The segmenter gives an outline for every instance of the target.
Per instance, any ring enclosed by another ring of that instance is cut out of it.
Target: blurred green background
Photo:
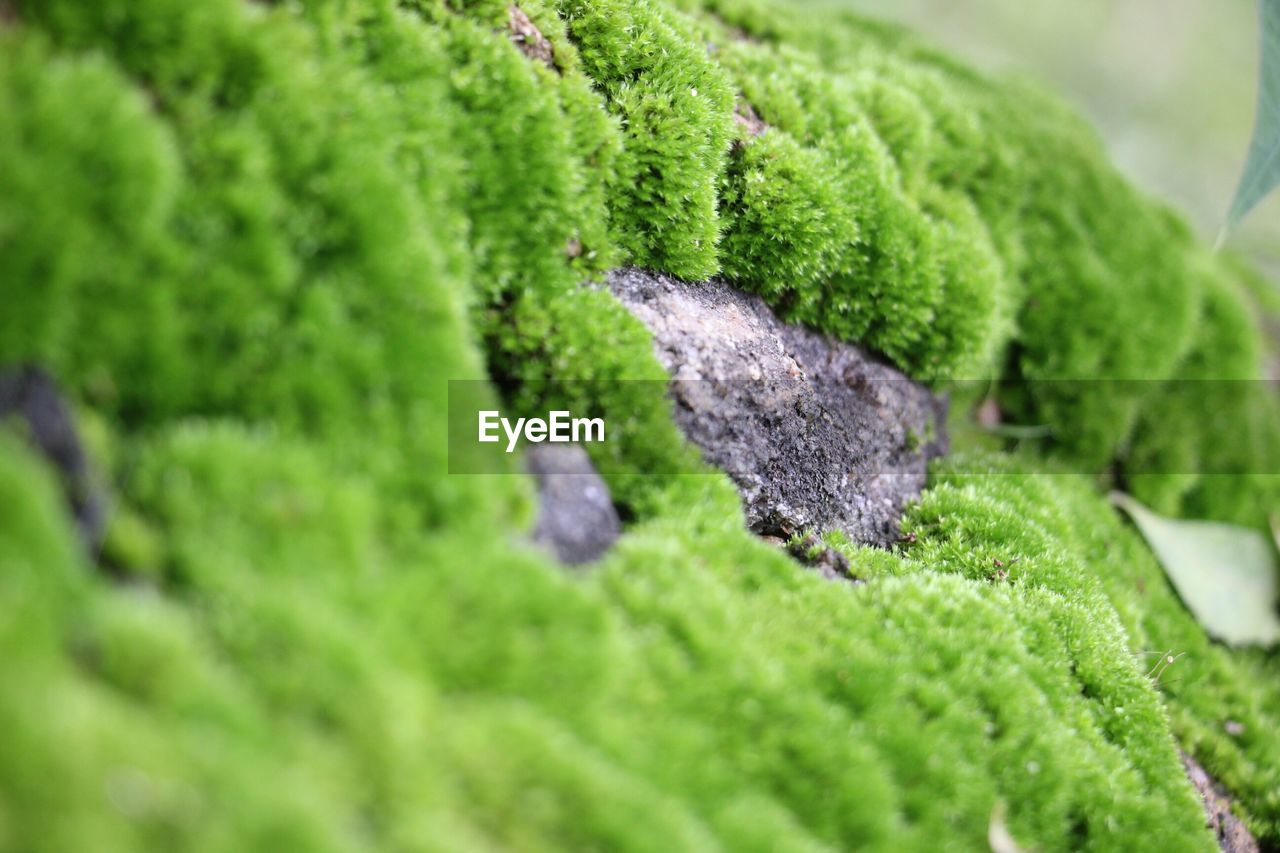
[[[1216,240],[1242,169],[1252,130],[1256,94],[1259,30],[1256,0],[805,0],[815,5],[839,5],[864,14],[903,23],[990,71],[1027,75],[1042,81],[1090,117],[1106,141],[1116,162],[1138,183],[1182,209],[1208,241]],[[1274,195],[1258,207],[1231,238],[1230,245],[1256,258],[1276,281],[1280,276],[1280,196]]]

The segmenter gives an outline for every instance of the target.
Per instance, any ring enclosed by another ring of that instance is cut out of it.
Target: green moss
[[[842,546],[865,585],[826,582],[747,533],[728,478],[700,470],[660,391],[664,377],[643,327],[590,278],[624,262],[694,278],[722,273],[796,320],[876,349],[920,379],[996,378],[1008,412],[1059,426],[1057,453],[1077,462],[1122,461],[1136,488],[1168,509],[1252,521],[1269,482],[1203,474],[1228,464],[1261,466],[1274,451],[1273,400],[1226,401],[1211,423],[1166,391],[1168,378],[1253,378],[1261,350],[1230,264],[1204,254],[1174,218],[1125,184],[1077,120],[1043,95],[972,73],[899,32],[850,17],[795,16],[757,3],[522,2],[554,52],[551,67],[525,56],[509,35],[507,3],[306,0],[296,3],[49,0],[14,4],[19,22],[0,33],[0,100],[10,132],[0,134],[0,367],[33,360],[51,369],[82,413],[119,507],[103,554],[117,581],[90,566],[42,463],[0,434],[0,849],[819,848],[932,849],[941,837],[979,848],[999,803],[1017,840],[1046,849],[1212,849],[1198,804],[1177,762],[1180,744],[1229,787],[1264,841],[1280,840],[1273,660],[1214,647],[1184,611],[1147,553],[1082,477],[1013,475],[1007,460],[979,478],[944,472],[908,520],[914,541],[897,554]],[[467,379],[522,413],[553,403],[624,426],[628,440],[593,447],[629,520],[627,535],[594,571],[570,576],[525,542],[527,484],[522,478],[446,476],[447,379]],[[1070,389],[1039,380],[1096,376],[1147,380]],[[1145,651],[1188,652],[1156,680]],[[749,105],[768,126],[757,136],[734,124]]]
[[[1257,379],[1263,357],[1260,340],[1252,331],[1253,319],[1235,278],[1212,268],[1203,262],[1205,297],[1197,323],[1194,346],[1184,357],[1177,371],[1178,378],[1144,411],[1127,464],[1134,493],[1164,512],[1264,526],[1278,496],[1276,473],[1280,471],[1280,413],[1275,406],[1271,384]]]
[[[8,128],[0,139],[0,179],[7,188],[0,218],[0,279],[7,308],[0,319],[0,361],[9,364],[24,360],[40,361],[61,375],[82,375],[97,367],[85,349],[90,339],[111,350],[119,361],[133,368],[167,354],[173,315],[163,288],[136,287],[164,251],[163,226],[174,208],[178,163],[172,136],[149,112],[144,95],[104,59],[53,57],[40,39],[2,35],[6,60],[0,72],[0,94]],[[94,380],[100,385],[114,385],[115,377],[99,373]],[[154,328],[154,335],[137,335],[137,324]],[[116,303],[128,305],[129,313],[112,314]]]
[[[742,532],[738,519],[715,504],[635,529],[596,574],[580,581],[497,538],[461,544],[442,536],[389,552],[375,537],[377,504],[362,483],[334,475],[307,447],[225,427],[182,427],[147,444],[129,498],[162,529],[170,548],[164,598],[75,574],[80,597],[46,596],[42,605],[66,614],[46,640],[40,674],[94,710],[69,725],[85,751],[74,759],[84,786],[51,790],[47,806],[12,811],[15,837],[28,837],[58,810],[120,845],[249,843],[277,836],[304,847],[388,846],[408,832],[534,847],[597,843],[628,847],[713,846],[718,842],[927,849],[940,834],[980,845],[995,801],[1007,802],[1013,833],[1046,846],[1122,849],[1152,838],[1176,849],[1209,849],[1197,801],[1180,772],[1160,701],[1095,582],[1024,516],[992,510],[1006,485],[988,483],[985,498],[951,522],[983,530],[989,550],[958,549],[946,533],[926,534],[907,559],[869,552],[851,554],[861,575],[900,574],[859,587],[823,581]],[[1042,585],[992,584],[982,564],[989,553],[1021,554]],[[11,671],[8,714],[32,714],[49,693]],[[199,799],[212,795],[237,818],[228,824],[205,821]],[[937,507],[963,509],[940,487],[916,516],[921,525]],[[128,801],[124,813],[85,793],[101,783]],[[934,577],[950,560],[978,568],[969,579]],[[303,783],[235,786],[247,772]],[[60,744],[24,747],[33,761],[57,758]],[[20,467],[8,487],[30,479]],[[54,526],[51,543],[70,538]]]
[[[413,494],[418,514],[432,523],[459,516],[487,498],[480,484],[439,480],[446,466],[443,432],[447,388],[433,376],[480,377],[480,363],[463,311],[467,296],[459,281],[450,277],[449,245],[457,220],[442,216],[423,152],[406,164],[403,139],[392,133],[403,113],[389,93],[357,70],[315,54],[309,33],[281,13],[265,16],[235,1],[189,6],[158,0],[120,15],[66,1],[29,10],[68,46],[95,43],[144,84],[156,106],[148,121],[166,127],[181,160],[176,199],[157,227],[159,237],[86,254],[83,262],[106,282],[91,279],[59,301],[65,324],[77,329],[76,362],[51,365],[73,390],[133,424],[154,423],[181,414],[232,414],[325,439],[353,464],[378,468],[387,486]],[[79,228],[118,227],[130,219],[66,201],[69,215]],[[41,166],[47,148],[10,157],[12,168],[46,175],[66,165]],[[50,342],[38,339],[7,355],[10,361],[37,360]],[[98,329],[128,329],[148,317],[157,335],[98,334]],[[95,116],[76,110],[73,101],[58,106],[88,134]],[[40,211],[26,193],[9,193],[3,202],[15,210]],[[415,91],[422,107],[444,107],[443,94],[429,105],[430,78]],[[433,135],[419,141],[433,146],[448,130],[433,124]],[[40,110],[38,102],[24,101],[15,111]],[[166,308],[160,317],[146,308],[153,303]],[[35,182],[30,196],[46,192]]]
[[[747,288],[758,290],[784,309],[788,316],[850,340],[862,340],[923,378],[939,378],[960,365],[943,360],[940,343],[931,332],[946,286],[938,268],[936,237],[931,223],[915,201],[905,193],[891,155],[858,108],[849,80],[810,66],[805,59],[747,43],[725,48],[726,63],[736,69],[748,101],[771,127],[762,138],[736,149],[742,163],[731,171],[726,196],[734,207],[746,207],[731,224],[727,244],[736,251],[725,271]],[[789,146],[797,150],[761,167],[757,159]],[[793,142],[762,143],[774,134],[792,137]],[[801,183],[790,177],[803,169],[807,177]]]
[[[975,460],[957,460],[941,467],[936,484],[913,511],[905,528],[917,537],[906,564],[918,570],[954,572],[976,580],[993,580],[1033,597],[1063,597],[1095,612],[1114,611],[1128,638],[1128,651],[1165,699],[1172,729],[1185,749],[1197,757],[1234,794],[1257,835],[1272,844],[1279,831],[1276,790],[1280,740],[1275,734],[1280,719],[1272,688],[1276,676],[1274,655],[1232,652],[1211,642],[1177,597],[1157,563],[1135,532],[1125,528],[1086,477],[1058,473],[1018,475],[1019,462],[991,457],[987,474],[975,474]],[[996,560],[1003,564],[1005,577],[997,577]]]
[[[844,254],[858,240],[859,225],[842,187],[827,180],[832,169],[821,152],[802,146],[791,137],[772,130],[757,138],[744,137],[746,132],[732,155],[721,203],[727,227],[723,243],[723,272],[734,280],[751,280],[755,290],[775,300],[792,297],[800,287],[825,281],[849,261]]]
[[[584,70],[605,96],[609,110],[619,117],[625,137],[612,202],[615,235],[632,260],[641,265],[657,267],[686,278],[700,278],[716,273],[720,230],[716,194],[732,126],[733,91],[725,73],[710,59],[691,22],[657,2],[638,2],[562,0],[556,6],[578,48]]]
[[[914,375],[933,380],[1003,376],[1003,407],[1015,421],[1055,426],[1055,453],[1099,470],[1123,447],[1142,448],[1134,429],[1141,410],[1159,400],[1162,381],[1191,377],[1184,358],[1197,345],[1203,300],[1232,301],[1235,314],[1244,311],[1238,294],[1210,293],[1206,281],[1236,276],[1228,263],[1201,259],[1187,228],[1161,206],[1135,192],[1110,166],[1092,132],[1057,102],[1020,83],[990,81],[915,41],[910,35],[841,13],[771,16],[757,3],[709,3],[719,18],[744,29],[757,41],[733,42],[723,55],[747,99],[776,132],[834,154],[828,167],[810,162],[803,186],[836,187],[850,208],[814,202],[812,193],[780,205],[787,181],[753,190],[763,202],[747,221],[761,252],[744,240],[746,257],[725,269],[805,322],[879,349]],[[882,154],[852,148],[850,129],[870,126]],[[852,250],[844,263],[830,260],[826,231]],[[1241,346],[1257,346],[1258,333],[1247,320],[1235,328]],[[759,227],[788,236],[771,244],[757,236]],[[1228,416],[1247,421],[1246,406],[1236,400]],[[1189,451],[1195,458],[1215,451],[1203,441]],[[1269,471],[1265,457],[1253,457],[1248,465]],[[1214,515],[1236,515],[1229,507],[1214,507]]]

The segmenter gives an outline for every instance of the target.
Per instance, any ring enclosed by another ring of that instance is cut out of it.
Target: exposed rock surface
[[[508,24],[513,42],[528,58],[542,63],[555,70],[554,48],[522,9],[512,3],[508,10]]]
[[[1231,812],[1231,801],[1227,794],[1190,755],[1184,752],[1182,758],[1188,776],[1203,799],[1208,828],[1213,832],[1223,853],[1258,853],[1259,845],[1246,826]]]
[[[585,451],[577,445],[535,445],[526,453],[525,462],[538,484],[539,509],[533,540],[552,551],[561,562],[572,566],[595,561],[610,548],[620,535],[620,522],[607,486],[596,471]]]
[[[787,537],[799,531],[841,529],[856,541],[886,546],[896,540],[901,507],[924,487],[928,460],[946,451],[945,402],[853,345],[837,342],[805,328],[784,323],[760,300],[717,281],[691,283],[637,269],[622,269],[609,275],[609,289],[652,331],[657,356],[670,373],[676,421],[709,461],[726,471],[740,489],[750,527],[758,533]]]
[[[91,553],[96,553],[104,535],[107,507],[106,498],[94,482],[88,461],[77,434],[71,409],[64,401],[52,377],[39,367],[28,366],[0,372],[0,422],[15,421],[24,437],[50,461],[59,473],[65,493],[85,545]]]

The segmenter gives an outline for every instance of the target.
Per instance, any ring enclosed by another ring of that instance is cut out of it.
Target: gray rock
[[[577,565],[594,561],[607,552],[620,535],[620,522],[607,486],[596,471],[587,453],[578,445],[534,445],[525,455],[526,465],[537,481],[539,505],[538,516],[533,537],[535,542],[547,548],[564,564]]]
[[[612,272],[607,286],[652,333],[657,357],[670,373],[676,421],[709,461],[727,472],[739,488],[750,528],[761,534],[787,537],[799,531],[841,529],[857,542],[886,546],[896,540],[902,507],[924,487],[927,461],[946,452],[945,401],[859,348],[779,320],[762,300],[716,280],[692,283],[636,269]]]
[[[63,399],[52,377],[38,367],[26,366],[0,372],[0,422],[13,420],[30,443],[45,456],[57,471],[83,541],[90,554],[96,555],[105,531],[108,504],[105,494],[96,484],[75,428],[72,410]]]
[[[1203,801],[1207,826],[1214,834],[1220,849],[1226,853],[1259,853],[1259,845],[1245,824],[1233,813],[1231,800],[1225,789],[1207,774],[1204,768],[1186,752],[1180,752],[1188,777]]]

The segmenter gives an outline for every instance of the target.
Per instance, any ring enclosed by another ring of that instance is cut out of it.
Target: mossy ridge
[[[868,263],[851,265],[852,279],[825,268],[806,281],[800,262],[776,263],[791,243],[768,244],[758,283],[745,271],[738,279],[785,306],[810,325],[865,340],[922,378],[1002,376],[1007,414],[1026,423],[1054,423],[1057,452],[1099,470],[1123,446],[1142,454],[1145,431],[1133,432],[1141,411],[1159,398],[1161,381],[1204,376],[1190,354],[1215,351],[1200,335],[1226,333],[1246,347],[1258,347],[1259,333],[1246,311],[1242,274],[1235,263],[1206,258],[1184,224],[1162,206],[1142,197],[1111,167],[1092,131],[1062,105],[1024,83],[988,81],[902,32],[841,13],[798,16],[769,13],[769,4],[723,0],[705,5],[740,31],[723,61],[737,73],[741,89],[766,122],[806,144],[826,147],[858,125],[870,125],[891,157],[873,182],[882,197],[860,215],[888,218],[879,235],[864,222],[844,230],[846,243],[873,257],[882,239],[895,268],[881,275]],[[1241,396],[1223,399],[1223,419],[1257,424],[1264,437],[1222,450],[1202,441],[1190,455],[1215,455],[1208,468],[1272,471],[1280,460],[1280,418]],[[928,201],[941,191],[967,197],[980,215],[951,239],[971,260],[966,268],[937,262]],[[774,224],[789,234],[812,234],[858,217],[839,205],[778,205]],[[858,183],[857,170],[834,170],[819,160],[790,192],[803,197],[809,188]],[[1177,506],[1256,524],[1256,515],[1210,492]],[[1210,354],[1211,376],[1234,371],[1242,378],[1259,378],[1259,364],[1240,375],[1239,360],[1215,366]],[[1215,309],[1227,329],[1210,331],[1197,319]],[[888,298],[868,310],[860,301],[880,291]],[[874,162],[874,157],[849,153],[833,162]],[[819,210],[808,223],[788,221],[805,209]],[[770,279],[775,270],[790,280],[785,287]],[[846,188],[844,200],[864,197]],[[814,120],[835,111],[836,121]],[[886,192],[907,202],[883,201]]]
[[[533,64],[535,72],[586,103],[597,93],[622,125],[621,139],[602,126],[587,136],[618,155],[616,172],[585,155],[587,185],[611,192],[613,233],[626,258],[687,276],[722,270],[801,321],[880,349],[921,379],[1001,375],[1031,391],[1006,394],[1011,417],[1058,422],[1058,444],[1071,458],[1098,467],[1129,439],[1141,407],[1158,396],[1158,380],[1194,372],[1182,361],[1196,346],[1197,315],[1206,290],[1238,300],[1235,271],[1215,261],[1204,263],[1186,228],[1169,213],[1136,194],[1108,164],[1092,133],[1059,104],[1018,84],[995,84],[895,32],[856,20],[843,27],[795,25],[786,36],[829,62],[776,43],[769,26],[713,3],[717,19],[690,5],[687,17],[654,7],[557,6],[567,23],[555,27],[555,11],[531,4],[535,17],[547,23],[560,77]],[[482,322],[497,372],[520,371],[519,386],[533,378],[527,349],[552,301],[570,301],[553,257],[535,284],[499,300],[494,323]],[[707,157],[702,142],[670,134],[657,141],[646,129],[659,113],[667,124],[694,122],[714,133],[729,114],[723,94],[725,82],[772,124],[762,137],[739,140],[724,157]],[[614,375],[561,355],[582,350],[574,334],[539,347],[564,377]],[[457,7],[501,35],[505,5],[481,2]],[[1238,466],[1268,468],[1280,445],[1238,445]],[[545,122],[503,125],[522,128],[520,146],[538,146]],[[1139,378],[1153,383],[1057,385],[1058,379]],[[718,210],[708,210],[692,186],[719,185]],[[694,243],[711,251],[697,269],[677,257]],[[633,45],[607,35],[620,14],[636,37]],[[568,175],[584,173],[570,150],[555,169]],[[641,251],[628,234],[658,223],[664,236],[646,230]],[[563,79],[584,69],[596,92]],[[1233,331],[1248,341],[1258,337],[1245,317]],[[679,70],[670,63],[672,41],[684,39]],[[633,217],[636,195],[660,206]],[[626,164],[639,156],[651,164],[642,174]],[[728,30],[720,19],[741,20],[744,30]],[[720,233],[721,252],[700,236]],[[841,39],[840,60],[831,63],[833,39]],[[632,410],[662,405],[648,399],[628,406]],[[646,363],[638,349],[622,363]]]
[[[560,379],[615,377],[581,353],[604,350],[590,334],[554,327],[551,340],[541,338],[556,304],[578,301],[577,282],[623,258],[694,278],[721,270],[803,322],[878,348],[921,379],[1005,376],[1011,417],[1056,423],[1059,448],[1087,465],[1102,466],[1126,440],[1161,380],[1184,372],[1206,286],[1186,228],[1136,193],[1108,166],[1092,134],[1055,102],[1018,86],[992,83],[888,30],[861,22],[821,28],[790,22],[786,38],[817,53],[781,46],[759,16],[723,3],[682,13],[658,4],[526,4],[555,50],[555,68],[529,61],[509,42],[503,3],[343,3],[315,0],[294,7],[319,28],[321,43],[340,46],[332,59],[379,108],[377,120],[387,129],[402,173],[408,171],[433,222],[444,266],[472,284],[470,297],[494,372],[538,398],[537,363]],[[737,92],[771,124],[765,135],[727,147]],[[74,3],[34,13],[71,45],[102,37],[75,20]],[[1241,467],[1271,468],[1280,442],[1239,446]],[[652,396],[591,407],[611,413],[663,410],[662,400]],[[254,74],[239,68],[205,89],[249,92]],[[653,361],[637,346],[616,361],[649,376]],[[606,313],[615,328],[630,319],[595,298],[575,313]],[[1217,291],[1237,290],[1231,270],[1209,261]],[[1154,384],[1056,384],[1056,379],[1154,379]],[[1243,322],[1233,332],[1256,341],[1256,331]],[[272,66],[245,53],[244,68]],[[670,433],[652,441],[679,452]],[[743,32],[728,30],[720,19],[742,21]]]
[[[1071,593],[1064,545],[1010,513],[967,514],[1005,553],[1022,542],[1047,551],[1028,565],[1059,567],[1063,592],[934,575],[925,554],[851,553],[859,575],[898,574],[856,588],[800,572],[783,554],[747,535],[717,501],[684,503],[692,512],[635,528],[595,574],[575,581],[534,553],[497,541],[444,535],[389,547],[378,533],[380,505],[368,482],[338,474],[308,445],[224,424],[177,426],[144,443],[127,498],[164,538],[166,570],[159,591],[119,586],[90,573],[65,549],[46,571],[5,574],[37,585],[11,613],[51,626],[13,639],[18,655],[6,655],[6,708],[27,766],[50,766],[67,775],[6,783],[10,832],[25,839],[55,819],[60,834],[40,834],[55,848],[93,837],[105,849],[156,845],[251,846],[282,840],[304,849],[501,844],[534,848],[593,843],[642,848],[739,844],[926,849],[942,834],[981,845],[995,801],[1006,801],[1013,833],[1047,848],[1127,849],[1154,840],[1175,849],[1212,849],[1194,795],[1181,774],[1161,704],[1126,646],[1124,631],[1103,598]],[[27,453],[5,443],[3,489],[29,489],[42,513],[36,545],[4,552],[30,555],[72,540],[68,522]],[[45,737],[44,701],[57,696],[59,740]],[[1005,486],[992,479],[980,504],[996,507]],[[64,779],[41,800],[29,800],[55,777]],[[68,765],[67,737],[82,747]]]
[[[736,215],[726,233],[725,273],[784,308],[791,317],[848,339],[860,340],[885,353],[914,376],[935,380],[992,375],[1012,329],[1011,285],[982,220],[957,199],[946,203],[947,189],[924,181],[913,151],[890,149],[884,139],[921,144],[933,127],[928,112],[907,92],[905,105],[891,98],[903,92],[867,75],[837,75],[807,55],[722,34],[716,55],[733,71],[745,98],[770,126],[762,136],[741,142],[724,193]],[[893,103],[895,123],[882,138],[864,103]],[[913,174],[899,168],[901,161],[917,167]],[[894,138],[903,123],[912,126]]]
[[[413,495],[417,515],[438,524],[464,517],[478,504],[497,514],[508,497],[474,483],[443,480],[445,388],[423,365],[455,378],[484,376],[464,310],[466,289],[449,275],[447,242],[457,223],[440,221],[413,191],[432,182],[429,173],[408,184],[397,166],[396,112],[390,99],[346,65],[321,58],[304,27],[235,2],[134,4],[126,15],[113,14],[110,6],[56,2],[26,11],[67,47],[108,49],[154,103],[143,126],[179,153],[169,213],[148,233],[92,255],[57,304],[74,341],[46,363],[76,396],[137,429],[189,414],[232,415],[327,439],[327,447],[361,469],[379,468],[386,486]],[[7,157],[5,166],[51,176],[38,192],[62,201],[61,217],[91,231],[101,212],[80,205],[56,175],[79,173],[76,160],[39,165],[50,152],[28,146]],[[38,36],[23,29],[4,37],[25,45],[12,55],[31,54],[29,74],[81,61],[37,55]],[[8,361],[42,360],[47,342],[20,337]],[[5,195],[23,234],[32,209],[24,195]],[[15,121],[39,121],[38,101],[14,104]],[[128,329],[141,316],[153,334],[98,334],[98,329]],[[135,147],[137,133],[101,148],[98,158]],[[50,248],[51,259],[76,249],[75,243]],[[132,175],[126,161],[112,164],[111,174]],[[5,278],[13,288],[40,277]],[[106,223],[135,221],[121,214]]]
[[[15,551],[56,567],[48,587],[19,612],[56,630],[11,637],[15,649],[5,710],[20,733],[4,826],[56,846],[167,846],[193,840],[212,847],[557,846],[584,836],[617,847],[860,842],[892,849],[926,845],[944,832],[981,842],[996,797],[1009,800],[1014,834],[1053,847],[1155,843],[1207,849],[1195,803],[1177,768],[1168,730],[1115,622],[1049,596],[1022,598],[973,580],[909,577],[855,591],[818,582],[743,532],[734,494],[724,478],[659,478],[640,487],[640,524],[599,575],[579,584],[492,533],[519,521],[443,477],[428,451],[375,417],[367,430],[361,369],[404,377],[404,394],[384,397],[392,420],[407,406],[429,431],[442,405],[421,380],[422,365],[480,375],[462,305],[475,304],[484,336],[528,345],[505,327],[504,298],[466,280],[489,268],[551,334],[538,359],[581,368],[602,360],[619,372],[653,365],[644,338],[604,293],[572,289],[563,245],[514,246],[495,230],[486,251],[455,251],[456,234],[476,228],[444,163],[468,163],[444,120],[466,122],[466,102],[431,75],[473,62],[538,100],[515,113],[562,121],[551,91],[570,75],[514,62],[494,4],[446,21],[384,8],[387,28],[366,41],[322,5],[272,11],[235,3],[76,4],[64,1],[21,10],[66,52],[96,46],[116,62],[52,56],[30,29],[5,37],[32,46],[31,68],[97,67],[125,102],[127,132],[178,151],[176,177],[121,166],[118,172],[158,195],[155,238],[103,241],[149,269],[145,279],[114,278],[135,302],[141,279],[172,295],[173,351],[131,363],[79,318],[88,355],[58,366],[60,378],[116,426],[137,473],[120,479],[126,501],[157,544],[161,593],[141,595],[88,576],[67,546],[73,537],[45,488],[39,524],[15,519],[24,537]],[[323,401],[294,395],[316,376],[288,376],[292,356],[378,334],[405,302],[369,307],[341,270],[392,289],[426,280],[447,311],[401,317],[434,351],[359,346]],[[901,264],[929,241],[920,164],[876,187],[910,211]],[[6,483],[23,501],[43,488],[24,452],[6,448]],[[255,310],[264,349],[248,367],[215,359],[223,346],[252,353],[236,310]],[[679,440],[660,408],[643,401],[635,409],[655,424],[649,456],[668,460]],[[593,187],[609,186],[565,132],[553,158]],[[207,370],[211,386],[171,387],[156,379],[169,362]],[[299,315],[288,297],[310,278],[339,281]],[[218,288],[187,293],[167,283],[166,263],[184,275],[207,271]],[[378,48],[399,37],[416,65],[377,71]],[[662,10],[649,23],[674,39],[703,25]],[[862,573],[909,573],[894,555],[859,553]],[[545,790],[512,782],[555,758],[562,761]],[[1091,697],[1063,676],[1077,656],[1089,665]],[[1255,778],[1249,808],[1263,829],[1273,809]],[[67,305],[90,304],[96,274],[80,273]],[[953,676],[956,651],[973,648],[981,672]],[[731,122],[723,101],[684,101],[671,101]],[[39,334],[14,359],[63,351]],[[91,212],[65,206],[92,239],[103,239]],[[347,151],[307,150],[336,126]],[[830,695],[850,659],[868,673]],[[1113,770],[1123,795],[1113,801],[1096,767]],[[1101,712],[1121,700],[1137,710],[1119,723]],[[540,216],[542,241],[574,233]],[[868,132],[882,166],[893,166],[893,151]],[[700,177],[721,168],[714,157],[690,160]],[[969,511],[976,529],[999,541],[978,508]],[[77,88],[52,75],[56,104]],[[236,821],[205,817],[230,801]],[[1229,779],[1230,750],[1209,767]],[[26,165],[40,149],[20,149],[10,162]],[[1003,260],[1012,241],[989,228]],[[135,308],[109,304],[126,327]],[[1213,725],[1188,704],[1192,725]],[[909,631],[883,625],[900,612]],[[621,329],[626,346],[601,345]],[[528,266],[503,253],[529,250]]]
[[[1157,563],[1137,534],[1123,525],[1087,477],[1065,473],[1019,474],[1025,467],[1015,459],[992,457],[951,459],[936,466],[935,482],[903,524],[908,537],[917,540],[901,565],[913,572],[954,572],[970,578],[1008,586],[1033,600],[1045,596],[1070,601],[1091,613],[1109,612],[1114,606],[1131,651],[1164,698],[1175,734],[1185,749],[1212,766],[1215,777],[1230,790],[1258,838],[1272,844],[1280,834],[1280,735],[1280,707],[1271,688],[1278,674],[1276,656],[1258,652],[1234,652],[1212,642],[1182,604]]]

